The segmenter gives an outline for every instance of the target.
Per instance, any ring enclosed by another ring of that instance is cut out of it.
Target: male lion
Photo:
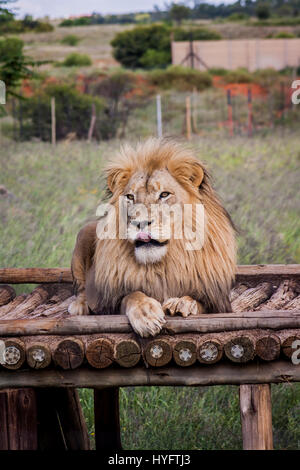
[[[107,185],[111,195],[109,202],[114,211],[107,210],[99,221],[87,224],[78,234],[72,260],[72,272],[77,292],[77,299],[69,305],[69,313],[73,315],[93,314],[126,314],[135,332],[144,337],[158,334],[165,323],[165,314],[186,316],[214,312],[231,312],[229,293],[234,278],[236,263],[235,231],[230,218],[211,187],[208,174],[202,163],[184,146],[169,140],[151,139],[134,147],[124,146],[115,159],[109,163],[106,169]],[[174,207],[181,209],[192,208],[187,217],[187,228],[182,237],[174,236],[174,228],[183,228],[179,210],[172,212],[172,220],[165,215]],[[203,234],[202,246],[193,245],[190,235],[195,228]],[[200,229],[196,226],[196,205],[205,208]],[[119,215],[125,206],[126,236],[120,237],[120,227],[125,215]],[[112,216],[116,219],[117,235],[110,237],[111,223]],[[168,219],[172,230],[166,230],[164,225]],[[147,214],[143,211],[135,208],[147,208]],[[153,215],[152,207],[159,209]]]

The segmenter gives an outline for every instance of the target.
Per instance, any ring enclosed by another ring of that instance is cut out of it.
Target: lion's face
[[[167,169],[159,169],[149,175],[144,171],[138,171],[132,175],[123,191],[124,202],[126,211],[124,213],[126,218],[127,228],[127,236],[130,243],[134,244],[134,251],[137,262],[145,264],[158,262],[165,256],[168,250],[168,246],[174,235],[174,226],[181,223],[181,209],[185,203],[189,203],[190,195],[168,171]]]

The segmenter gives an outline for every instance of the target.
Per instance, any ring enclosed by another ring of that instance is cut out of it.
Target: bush
[[[261,20],[265,20],[269,18],[270,16],[270,9],[268,5],[269,4],[267,4],[261,3],[263,4],[259,4],[256,9],[256,16]]]
[[[152,49],[148,49],[143,55],[140,60],[140,63],[143,68],[148,69],[161,68],[165,68],[170,61],[169,52],[164,51],[160,51]]]
[[[73,34],[69,34],[71,35],[66,35],[61,41],[62,44],[65,44],[71,46],[75,46],[79,43],[80,39],[79,37]]]
[[[274,38],[281,39],[288,38],[286,39],[291,38],[296,38],[296,35],[290,32],[282,31],[280,32],[279,32],[272,37]]]
[[[67,137],[68,134],[75,133],[77,138],[87,138],[91,117],[92,104],[95,105],[97,115],[101,115],[105,105],[101,99],[80,93],[71,85],[51,84],[34,95],[33,97],[22,102],[22,113],[24,121],[23,130],[23,135],[28,139],[35,137],[45,141],[50,141],[51,137],[51,113],[50,106],[51,98],[55,97],[56,117],[56,136],[58,140]],[[99,132],[95,128],[94,136],[99,139]]]
[[[24,56],[23,48],[24,44],[22,40],[11,36],[10,38],[0,39],[0,79],[5,83],[7,94],[15,93],[15,89],[19,84],[22,79],[27,78],[33,75],[32,69],[28,67],[33,65],[33,62]]]
[[[118,33],[111,43],[113,50],[113,54],[116,60],[120,62],[124,66],[132,69],[139,68],[148,67],[155,59],[153,52],[148,52],[149,50],[162,53],[155,57],[160,61],[159,66],[167,66],[171,61],[170,38],[170,28],[164,25],[159,25],[155,24],[150,26],[140,26],[128,31]]]
[[[222,39],[222,36],[217,32],[216,31],[205,28],[198,28],[190,30],[180,29],[178,28],[174,30],[174,40],[177,41],[201,40],[217,40]]]
[[[232,71],[228,71],[228,73],[224,75],[223,79],[225,83],[250,83],[254,81],[254,77],[253,76],[247,69],[239,68],[237,69]]]
[[[88,66],[92,65],[92,61],[90,57],[89,56],[85,54],[80,54],[75,52],[68,55],[63,62],[59,63],[60,66],[72,67],[73,66]]]
[[[174,88],[178,90],[183,91],[191,90],[195,88],[200,91],[204,90],[212,85],[212,79],[209,73],[178,66],[171,66],[164,70],[160,70],[154,71],[149,74],[149,79],[152,84],[161,88],[167,89]]]
[[[228,22],[229,21],[236,22],[244,21],[249,19],[249,15],[245,14],[247,13],[238,12],[234,13],[233,13],[226,18]]]

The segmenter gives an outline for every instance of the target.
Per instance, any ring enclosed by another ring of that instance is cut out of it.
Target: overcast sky
[[[91,13],[94,11],[104,14],[111,13],[121,13],[139,11],[149,11],[153,9],[153,5],[156,4],[161,7],[165,5],[165,0],[83,0],[17,0],[14,7],[18,8],[17,13],[17,17],[22,17],[27,13],[32,15],[35,17],[42,17],[47,15],[53,18],[67,17],[71,15],[77,15]],[[225,0],[224,3],[230,3],[230,0]],[[211,3],[219,3],[217,0],[216,1]],[[171,0],[170,0],[166,3],[171,3]]]

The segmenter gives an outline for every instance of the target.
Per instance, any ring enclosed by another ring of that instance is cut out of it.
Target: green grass
[[[0,266],[15,267],[42,267],[69,266],[76,233],[86,220],[95,215],[97,204],[103,195],[103,182],[101,178],[101,171],[104,161],[120,146],[118,141],[89,145],[83,142],[60,143],[54,148],[49,144],[35,142],[31,143],[14,143],[3,138],[0,149],[1,182],[11,194],[7,196],[0,195],[0,223],[1,229]],[[194,138],[192,143],[201,159],[205,161],[213,174],[214,184],[240,231],[239,240],[239,263],[300,263],[300,224],[299,209],[300,143],[298,134],[287,131],[283,135],[269,134],[264,137],[257,136],[251,139],[240,137],[232,139],[220,136]],[[121,390],[121,426],[124,449],[241,449],[241,440],[237,386],[194,388],[155,387],[127,388]],[[300,385],[281,385],[272,387],[273,403],[273,423],[276,449],[300,449]],[[91,390],[81,390],[81,398],[90,432],[93,437],[93,407]],[[18,286],[18,292],[30,287]]]

